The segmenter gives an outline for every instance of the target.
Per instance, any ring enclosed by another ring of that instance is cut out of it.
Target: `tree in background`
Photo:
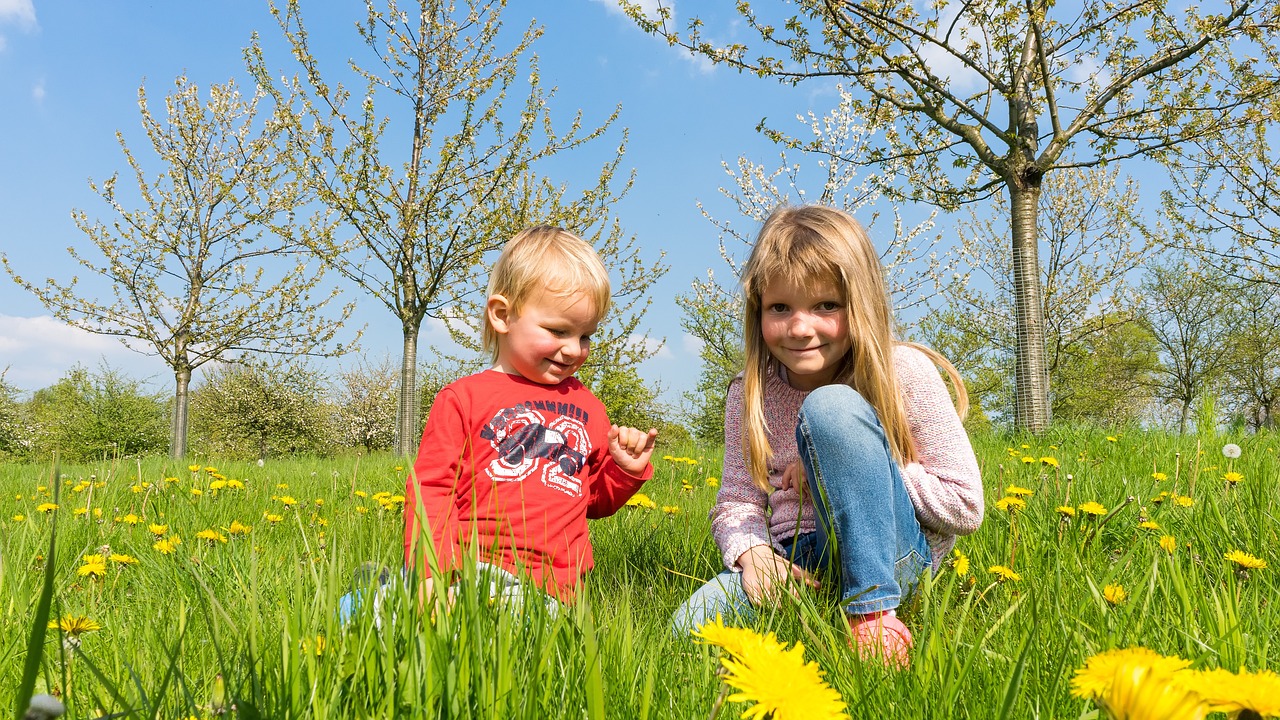
[[[55,454],[64,461],[77,462],[110,457],[151,454],[163,450],[167,441],[165,403],[159,396],[144,392],[140,384],[116,370],[103,366],[95,373],[77,365],[54,384],[34,392],[28,404],[29,414],[36,430],[31,454],[49,458]]]
[[[596,180],[577,196],[538,173],[546,160],[602,137],[616,118],[616,112],[594,129],[584,129],[578,112],[563,133],[555,131],[549,106],[555,92],[543,89],[531,47],[542,31],[531,24],[509,47],[499,47],[504,0],[464,0],[461,8],[442,0],[422,0],[404,8],[390,0],[382,7],[369,0],[357,33],[372,59],[368,64],[348,61],[358,94],[335,82],[335,70],[321,68],[296,0],[270,6],[302,72],[303,80],[277,80],[256,41],[248,52],[249,67],[263,87],[271,88],[281,106],[291,106],[291,164],[353,237],[343,254],[324,255],[340,274],[385,305],[402,325],[403,349],[399,383],[397,453],[411,456],[418,440],[420,397],[416,387],[418,340],[424,318],[465,318],[467,311],[458,305],[483,290],[484,257],[526,225],[559,223],[591,240],[593,226],[611,237],[622,235],[616,226],[604,231],[609,208],[631,185],[614,190],[614,178],[624,145],[603,166]],[[509,92],[527,92],[518,108],[505,107]],[[646,279],[623,280],[625,294]],[[597,240],[596,247],[609,263],[611,249]]]
[[[1115,348],[1114,339],[1103,338],[1134,318],[1132,296],[1126,276],[1148,258],[1154,246],[1137,214],[1137,190],[1133,182],[1119,182],[1118,171],[1094,168],[1062,170],[1047,180],[1037,213],[1044,219],[1041,235],[1049,255],[1040,272],[1047,353],[1045,367],[1047,384],[1060,396],[1108,391],[1102,384],[1087,391],[1071,382],[1100,383],[1103,378],[1072,374],[1066,367],[1067,356],[1094,347],[1101,349]],[[1007,235],[999,220],[1009,212],[1004,195],[996,194],[989,214],[971,213],[970,222],[959,223],[959,258],[976,282],[952,285],[945,292],[950,304],[946,311],[929,317],[922,336],[925,342],[947,352],[964,376],[987,380],[972,389],[984,409],[997,412],[1007,421],[1016,414],[1017,399],[1012,394],[1018,345],[1015,270],[1005,247]],[[1124,393],[1119,384],[1111,391]],[[1118,337],[1136,338],[1129,333]]]
[[[671,6],[660,6],[656,18],[645,17],[639,4],[623,2],[641,27],[714,62],[793,84],[809,79],[841,78],[855,83],[854,111],[882,133],[883,142],[849,161],[898,168],[888,189],[895,197],[921,200],[946,208],[981,200],[1002,189],[1008,202],[1012,242],[1008,250],[1016,348],[1015,425],[1038,433],[1050,420],[1040,259],[1040,197],[1044,180],[1064,169],[1105,164],[1140,156],[1164,160],[1177,145],[1275,121],[1273,64],[1252,59],[1276,57],[1273,28],[1280,17],[1280,3],[1237,0],[1212,7],[1174,6],[1166,0],[1143,0],[1122,5],[1096,0],[1061,6],[1049,0],[994,0],[985,4],[942,0],[922,6],[911,0],[797,0],[795,15],[761,17],[747,0],[736,3],[736,10],[759,41],[720,45],[708,39],[703,18],[691,17],[683,34],[671,26]]]
[[[272,368],[261,364],[218,365],[206,372],[203,381],[193,393],[192,410],[193,447],[207,455],[263,459],[272,456],[301,453],[322,453],[328,450],[332,435],[330,423],[331,409],[326,400],[327,389],[324,378],[317,372],[295,364]]]
[[[334,392],[334,414],[332,420],[337,442],[344,447],[360,448],[367,452],[393,449],[396,433],[397,392],[398,371],[388,356],[375,363],[363,358],[355,367],[338,372],[338,384]]]
[[[703,366],[696,392],[685,397],[693,405],[692,420],[696,435],[705,440],[723,440],[724,402],[728,384],[742,368],[741,298],[737,286],[741,264],[754,246],[755,232],[778,205],[812,202],[840,208],[859,218],[882,251],[880,256],[894,309],[900,312],[926,305],[945,284],[951,282],[955,264],[949,253],[938,254],[939,236],[930,236],[935,213],[908,229],[896,206],[890,206],[892,233],[882,228],[878,187],[889,183],[871,174],[860,174],[861,168],[847,159],[862,154],[870,145],[870,130],[855,116],[852,95],[840,88],[841,103],[822,117],[812,113],[797,117],[805,140],[795,140],[772,130],[767,135],[782,147],[776,168],[740,156],[735,166],[722,163],[731,185],[719,190],[738,210],[735,219],[720,219],[699,202],[703,215],[718,229],[720,250],[734,281],[732,288],[721,285],[712,271],[692,282],[691,291],[678,298],[685,311],[681,327],[701,341]],[[788,155],[787,149],[800,148],[800,160]]]
[[[25,456],[32,448],[32,430],[24,404],[20,400],[18,389],[8,382],[6,376],[9,368],[5,367],[0,373],[0,459]]]
[[[1185,433],[1195,405],[1202,395],[1217,385],[1231,358],[1230,330],[1226,321],[1230,295],[1219,272],[1188,257],[1175,257],[1146,267],[1138,295],[1143,322],[1150,330],[1159,347],[1162,361],[1155,374],[1155,394],[1158,399],[1176,405],[1178,433]]]
[[[1156,375],[1160,364],[1156,339],[1144,323],[1134,321],[1127,311],[1118,317],[1102,314],[1093,316],[1088,323],[1099,329],[1079,334],[1079,339],[1061,348],[1054,367],[1052,405],[1054,416],[1064,421],[1113,427],[1136,424],[1150,414]]]
[[[1228,322],[1231,328],[1227,347],[1220,349],[1229,356],[1224,406],[1235,422],[1251,430],[1274,429],[1280,421],[1280,315],[1275,311],[1280,305],[1280,284],[1245,282],[1236,285],[1229,291]]]
[[[210,86],[208,102],[201,100],[199,87],[180,76],[165,101],[165,118],[153,116],[144,87],[139,87],[139,107],[148,141],[164,169],[151,178],[120,132],[116,136],[138,185],[140,207],[132,210],[117,192],[117,176],[91,186],[120,218],[109,226],[75,210],[73,219],[105,258],[98,264],[69,247],[68,252],[82,267],[108,280],[116,300],[105,304],[77,289],[77,277],[65,285],[49,277],[42,286],[18,276],[5,258],[5,267],[19,284],[37,296],[56,317],[85,331],[122,337],[131,348],[159,356],[174,371],[175,387],[170,436],[170,456],[180,459],[187,452],[188,396],[192,371],[213,360],[228,361],[254,352],[293,356],[341,354],[343,347],[332,343],[350,307],[335,321],[321,314],[334,292],[312,297],[323,276],[310,251],[328,235],[328,227],[316,216],[300,221],[295,212],[306,203],[305,189],[287,177],[276,153],[285,124],[278,113],[258,122],[259,93],[246,100],[233,82]]]

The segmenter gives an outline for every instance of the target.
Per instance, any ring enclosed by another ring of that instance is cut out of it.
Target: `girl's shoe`
[[[906,626],[894,615],[882,612],[858,616],[846,616],[850,634],[849,644],[861,659],[879,661],[890,667],[902,669],[908,665],[910,650],[913,644],[912,635]]]

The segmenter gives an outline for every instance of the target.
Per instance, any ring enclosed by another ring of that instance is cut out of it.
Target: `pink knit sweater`
[[[984,504],[981,477],[973,449],[938,370],[927,356],[915,349],[899,345],[894,350],[894,361],[918,460],[899,470],[931,549],[935,570],[954,545],[956,536],[974,532],[982,522]],[[773,457],[768,465],[770,483],[775,489],[770,495],[760,490],[750,478],[743,456],[741,423],[743,404],[741,375],[730,384],[726,405],[725,432],[726,442],[722,482],[711,516],[712,533],[727,567],[738,571],[737,558],[754,545],[769,545],[781,552],[782,542],[796,535],[816,530],[811,494],[779,489],[783,470],[799,457],[794,433],[799,411],[807,392],[790,387],[782,376],[768,377],[765,387],[764,410]]]

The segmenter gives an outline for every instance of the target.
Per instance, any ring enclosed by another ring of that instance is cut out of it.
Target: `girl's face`
[[[761,329],[764,342],[771,355],[787,367],[789,384],[797,389],[810,390],[831,383],[843,359],[850,350],[851,344],[845,305],[834,282],[826,280],[799,287],[779,278],[766,286],[761,297]]]

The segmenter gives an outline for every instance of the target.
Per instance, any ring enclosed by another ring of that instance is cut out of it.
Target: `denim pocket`
[[[929,564],[921,553],[913,549],[906,555],[895,562],[895,578],[901,590],[903,596],[907,595],[918,583],[924,571]]]

